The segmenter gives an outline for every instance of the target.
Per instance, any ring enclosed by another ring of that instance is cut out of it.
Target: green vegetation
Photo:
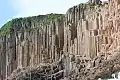
[[[87,5],[90,9],[93,8],[91,9],[95,8],[95,4],[89,4],[91,3],[87,4]]]
[[[87,3],[86,6],[87,9],[95,9],[95,7],[99,7],[97,8],[102,7],[105,5],[99,4],[95,4]]]
[[[33,31],[37,29],[37,30],[42,28],[31,28],[31,24],[34,23],[35,24],[36,23],[40,23],[44,25],[46,25],[50,23],[52,21],[58,20],[59,21],[64,18],[64,15],[62,14],[55,14],[51,13],[51,14],[44,15],[40,15],[32,17],[22,18],[17,18],[12,20],[8,22],[3,26],[1,27],[0,32],[0,36],[4,36],[11,33],[13,29],[15,31],[19,31],[22,29],[20,28],[24,28],[21,30],[32,31]],[[40,27],[39,25],[38,27]]]
[[[10,33],[11,29],[11,25],[12,21],[10,21],[4,25],[0,30],[0,36],[5,36],[5,35]]]
[[[63,15],[61,14],[56,14],[50,13],[52,14],[48,14],[47,17],[48,20],[54,20],[59,18]]]

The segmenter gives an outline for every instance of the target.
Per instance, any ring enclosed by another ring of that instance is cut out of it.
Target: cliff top
[[[89,0],[88,3],[93,4],[101,4],[103,2],[100,0]]]
[[[13,28],[19,30],[21,26],[24,26],[24,28],[27,28],[28,26],[31,27],[31,24],[35,22],[37,23],[38,21],[38,23],[47,24],[51,22],[51,21],[60,20],[62,17],[63,19],[64,14],[58,14],[50,13],[52,14],[42,15],[34,16],[30,17],[18,18],[12,20],[3,25],[0,30],[0,36],[4,36],[10,33]]]
[[[4,25],[1,27],[0,32],[0,36],[5,36],[5,35],[10,33],[12,29],[13,28],[17,28],[18,31],[20,28],[20,26],[24,26],[22,25],[27,26],[31,27],[29,26],[31,26],[31,21],[33,23],[37,22],[36,23],[38,22],[46,25],[47,24],[51,22],[51,21],[60,20],[62,18],[63,18],[64,15],[62,14],[56,14],[53,13],[45,15],[40,15],[31,17],[23,18],[17,18],[12,20],[8,22]],[[102,1],[100,0],[90,0],[86,3],[84,3],[78,4],[84,7],[83,8],[88,10],[96,8],[94,7],[97,6],[103,6],[102,3]],[[69,13],[73,12],[73,7],[71,8],[69,8],[67,12],[67,13],[71,12]],[[76,7],[75,5],[74,7]]]

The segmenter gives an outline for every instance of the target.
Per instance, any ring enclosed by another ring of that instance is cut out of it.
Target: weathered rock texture
[[[25,75],[27,75],[27,80],[31,80],[29,79],[36,80],[45,80],[45,79],[49,80],[49,78],[53,80],[56,78],[58,80],[62,79],[67,80],[96,80],[100,77],[105,77],[105,75],[109,76],[112,73],[116,71],[120,70],[120,15],[120,1],[118,0],[110,0],[106,2],[102,3],[101,2],[100,0],[90,0],[88,3],[84,4],[80,4],[71,8],[67,11],[66,15],[61,15],[55,19],[49,20],[49,18],[46,18],[47,15],[40,16],[36,17],[20,19],[17,19],[13,20],[11,24],[10,33],[6,32],[5,33],[9,33],[7,35],[3,35],[0,38],[0,79],[3,80],[7,79],[10,80],[22,80],[26,80]],[[1,30],[2,35],[4,33],[3,30],[2,32]],[[44,76],[41,75],[44,74]],[[29,76],[32,75],[32,77]]]

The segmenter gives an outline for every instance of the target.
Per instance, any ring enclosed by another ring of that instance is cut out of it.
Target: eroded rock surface
[[[105,77],[105,75],[109,76],[110,75],[114,72],[120,70],[120,27],[119,29],[120,23],[120,1],[118,0],[110,0],[106,2],[102,2],[102,4],[100,0],[89,0],[90,3],[86,3],[82,4],[82,3],[69,9],[65,15],[61,15],[57,17],[53,17],[46,18],[47,15],[44,15],[35,17],[20,19],[16,19],[12,21],[10,31],[7,35],[3,35],[0,38],[0,79],[3,80],[7,79],[10,80],[14,79],[21,80],[26,80],[25,75],[29,76],[28,80],[30,79],[30,74],[34,75],[34,79],[32,76],[32,80],[38,80],[40,79],[42,75],[40,74],[46,74],[48,75],[44,76],[43,80],[45,79],[49,80],[49,78],[53,80],[55,79],[59,80],[63,79],[64,80],[96,80],[101,77]],[[40,66],[40,69],[36,68]],[[1,31],[2,34],[5,33]],[[53,76],[54,74],[54,77],[50,77]],[[54,65],[49,65],[52,64]],[[54,69],[52,68],[55,67]],[[43,69],[42,71],[40,70]]]

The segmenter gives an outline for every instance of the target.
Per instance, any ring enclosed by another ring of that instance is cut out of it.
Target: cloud
[[[81,1],[84,2],[84,0],[75,0],[77,1],[71,0],[10,0],[10,3],[13,7],[16,12],[17,12],[19,13],[15,16],[19,17],[20,15],[20,17],[23,16],[21,17],[28,16],[32,16],[41,14],[56,13],[66,13],[67,9],[72,6],[80,3]]]
[[[42,14],[47,14],[51,12],[60,12],[55,8],[59,8],[60,10],[60,5],[57,6],[59,7],[56,7],[57,5],[53,3],[57,3],[60,1],[54,0],[49,1],[47,0],[12,0],[10,1],[15,11],[16,10],[18,12],[17,16],[23,16],[21,17],[28,16],[32,16]],[[61,13],[65,13],[63,12],[65,11],[61,12]]]
[[[22,17],[31,16],[43,14],[54,13],[66,13],[67,9],[73,6],[82,2],[86,2],[86,0],[9,0],[11,5],[12,5],[14,9],[18,14],[14,16],[17,17]]]
[[[39,8],[44,6],[41,5],[41,1],[39,0],[11,0],[11,3],[14,9],[14,11],[15,9],[17,13],[18,12],[17,16],[24,16],[22,17],[27,16],[29,16],[41,14],[41,10],[39,10],[43,8]],[[43,2],[43,4],[44,4],[44,3]]]

